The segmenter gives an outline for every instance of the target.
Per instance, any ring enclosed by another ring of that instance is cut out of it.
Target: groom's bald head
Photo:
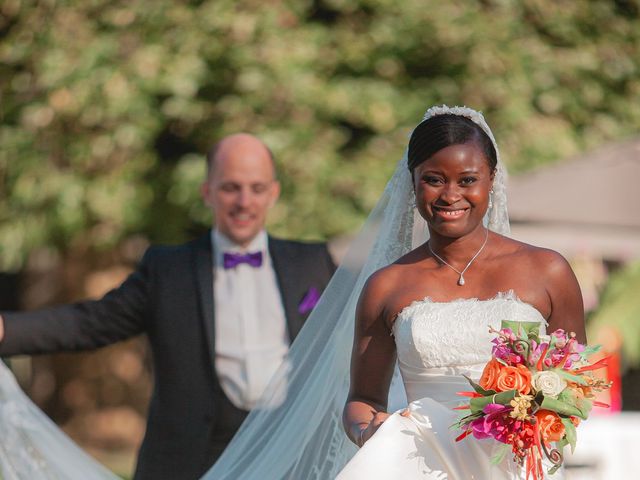
[[[263,157],[269,161],[273,170],[273,178],[276,178],[275,162],[271,150],[259,139],[253,135],[246,133],[238,133],[224,137],[213,146],[209,151],[207,155],[207,176],[211,175],[219,162],[219,158],[225,159],[230,155],[238,156],[241,155],[246,155]]]
[[[235,243],[242,246],[247,246],[259,232],[264,229],[268,210],[275,204],[280,192],[280,186],[276,179],[273,156],[264,143],[250,134],[238,133],[224,138],[213,147],[207,157],[208,169],[207,178],[200,189],[204,202],[212,211],[217,229]]]

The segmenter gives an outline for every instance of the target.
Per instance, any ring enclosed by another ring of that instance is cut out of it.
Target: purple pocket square
[[[312,286],[306,293],[298,306],[298,311],[301,315],[311,311],[315,306],[318,302],[320,298],[320,293],[318,289]]]

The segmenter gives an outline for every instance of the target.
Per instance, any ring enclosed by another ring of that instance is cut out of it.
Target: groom
[[[209,233],[191,242],[176,246],[155,246],[148,249],[136,270],[121,285],[100,299],[26,313],[4,313],[0,318],[0,356],[94,349],[142,333],[148,336],[153,357],[155,383],[149,408],[146,434],[139,453],[135,480],[193,480],[204,474],[220,455],[276,370],[335,269],[325,244],[307,244],[270,237],[264,229],[267,212],[276,202],[280,190],[271,153],[262,142],[249,134],[237,134],[224,138],[208,154],[208,175],[201,188],[202,197],[213,213],[216,225]]]

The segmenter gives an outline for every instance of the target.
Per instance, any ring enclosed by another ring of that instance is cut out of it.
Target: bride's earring
[[[491,209],[493,206],[493,194],[494,192],[492,188],[489,193],[488,208],[489,209]]]

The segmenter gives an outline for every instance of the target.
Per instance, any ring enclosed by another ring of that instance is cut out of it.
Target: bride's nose
[[[447,182],[443,187],[440,194],[440,199],[447,204],[451,205],[458,201],[461,197],[460,187],[454,182]]]

